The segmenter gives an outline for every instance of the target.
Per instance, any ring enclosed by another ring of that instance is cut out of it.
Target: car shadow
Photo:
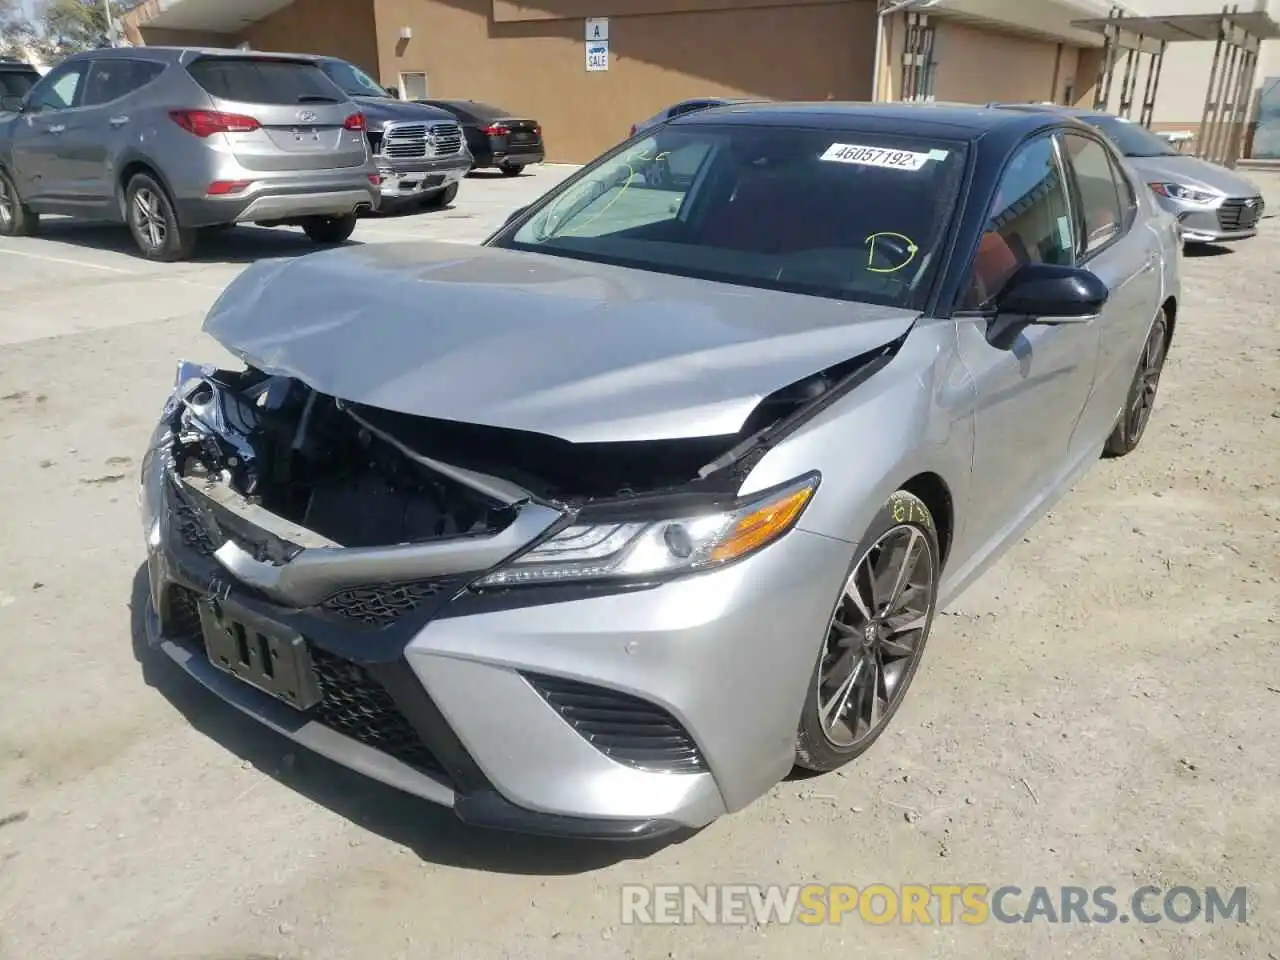
[[[1191,258],[1208,258],[1231,254],[1235,252],[1231,246],[1209,243],[1198,243],[1184,245],[1184,256]]]
[[[384,220],[395,220],[424,215],[445,212],[455,208],[457,202],[447,204],[442,206],[430,205],[423,203],[408,202],[391,204],[383,207],[376,211],[363,213],[360,218],[375,221]]]
[[[147,645],[145,618],[149,590],[145,563],[134,575],[130,604],[132,650],[146,684],[161,694],[195,729],[281,784],[359,826],[413,851],[422,860],[449,866],[509,874],[554,876],[584,873],[631,859],[643,859],[672,844],[682,842],[698,832],[694,830],[653,841],[583,841],[522,835],[471,827],[458,820],[451,811],[370,780],[298,745],[218,699],[163,654]]]
[[[295,257],[334,247],[315,244],[297,227],[265,228],[247,224],[224,228],[207,228],[202,230],[193,255],[185,263],[204,263],[248,264],[262,259]],[[116,224],[88,224],[69,221],[42,221],[38,238],[72,244],[79,247],[124,254],[148,263],[141,255],[127,227]],[[334,246],[360,245],[360,240],[352,239]]]
[[[500,169],[494,168],[486,168],[482,169],[475,169],[468,172],[466,176],[473,179],[482,180],[491,180],[516,179],[530,175],[526,169],[522,169],[520,173],[513,175],[505,175]]]

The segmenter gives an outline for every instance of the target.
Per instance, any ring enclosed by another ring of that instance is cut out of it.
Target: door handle
[[[109,118],[109,124],[113,127],[118,128],[128,123],[130,118],[126,115]]]
[[[51,125],[46,128],[47,133],[55,135],[63,133],[65,130],[65,125],[61,124],[57,124],[55,125]]]

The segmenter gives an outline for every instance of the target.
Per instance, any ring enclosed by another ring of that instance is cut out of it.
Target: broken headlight
[[[570,525],[476,582],[477,587],[501,587],[587,580],[663,577],[714,568],[749,555],[782,537],[793,528],[816,490],[820,479],[815,473],[755,496],[729,510],[666,519]]]

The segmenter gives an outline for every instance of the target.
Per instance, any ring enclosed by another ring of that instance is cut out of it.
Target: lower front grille
[[[1253,228],[1261,218],[1264,210],[1265,204],[1261,197],[1242,199],[1229,199],[1223,202],[1218,211],[1218,217],[1221,228],[1225,230],[1243,230]]]
[[[443,767],[399,709],[386,689],[362,666],[313,646],[311,656],[322,694],[322,702],[311,710],[315,719],[327,727],[358,742],[387,754],[414,768],[437,777],[444,773]]]
[[[705,761],[691,737],[675,717],[663,709],[645,700],[620,692],[566,679],[526,673],[525,678],[534,688],[574,729],[597,749],[614,760],[637,768],[662,772],[694,773],[707,771]]]
[[[438,595],[456,583],[450,580],[426,580],[395,584],[377,584],[347,589],[336,594],[322,602],[321,606],[325,611],[370,627],[381,627],[389,625],[402,616],[414,610],[431,597]]]

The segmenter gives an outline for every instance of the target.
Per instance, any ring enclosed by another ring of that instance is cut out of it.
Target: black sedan
[[[506,176],[516,176],[529,164],[544,162],[545,155],[541,126],[536,120],[514,117],[507,111],[489,104],[472,100],[447,100],[430,99],[417,101],[443,109],[457,118],[462,126],[468,147],[474,158],[473,169],[497,167]]]

